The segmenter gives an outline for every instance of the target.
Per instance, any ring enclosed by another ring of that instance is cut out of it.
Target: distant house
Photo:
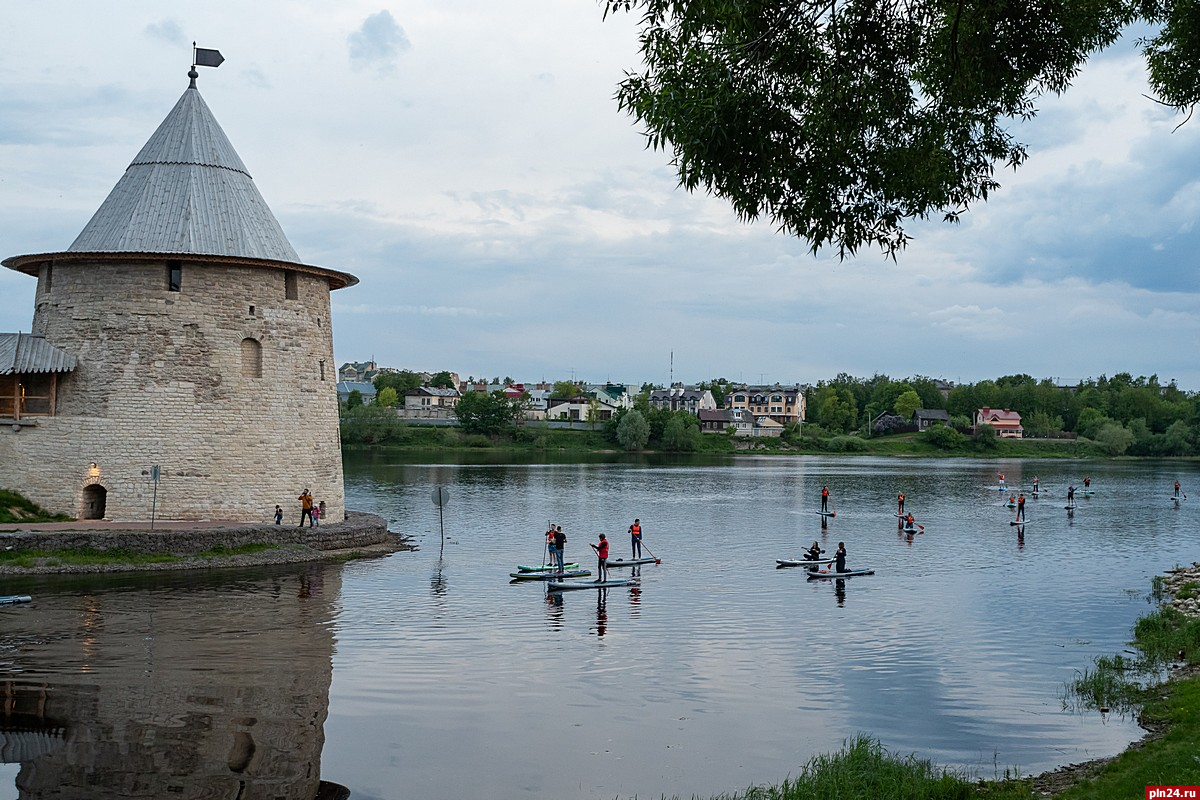
[[[352,381],[344,380],[337,383],[337,394],[339,402],[343,403],[347,402],[351,392],[355,391],[359,392],[365,405],[373,403],[376,396],[376,388],[373,383],[362,381]]]
[[[1004,438],[1023,438],[1023,431],[1020,414],[1009,409],[999,410],[983,407],[976,412],[974,421],[976,428],[983,424],[988,424],[996,430],[998,436]]]
[[[784,426],[769,416],[761,416],[757,417],[745,409],[726,409],[726,413],[730,414],[735,430],[734,435],[740,437],[778,437],[782,435]]]
[[[457,389],[422,386],[405,392],[404,399],[403,416],[407,418],[434,418],[441,419],[448,418],[454,415],[454,409],[461,396]]]
[[[339,380],[346,382],[368,382],[373,381],[380,371],[376,363],[372,360],[365,362],[348,362],[344,364],[339,368],[338,373]]]
[[[697,415],[700,423],[700,429],[702,433],[724,433],[728,427],[734,424],[732,412],[726,409],[717,409],[700,409]]]
[[[710,390],[691,386],[673,386],[665,389],[655,389],[651,391],[648,400],[650,405],[655,408],[673,410],[671,411],[684,410],[696,416],[700,410],[716,409],[717,405]]]
[[[618,409],[613,399],[606,392],[599,392],[591,396],[581,395],[571,398],[548,398],[545,419],[571,421],[587,421],[594,401],[597,415],[595,421],[602,422],[609,420]]]
[[[745,411],[758,418],[766,416],[783,426],[803,421],[805,417],[805,401],[803,391],[799,386],[787,387],[776,385],[772,387],[764,386],[747,386],[729,390],[726,397],[726,408],[735,412]]]
[[[949,427],[950,423],[949,415],[947,411],[940,409],[917,409],[913,415],[913,424],[917,427],[918,431],[923,431],[936,424],[941,424]]]

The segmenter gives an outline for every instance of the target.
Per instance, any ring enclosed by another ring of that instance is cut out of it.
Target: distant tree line
[[[876,433],[871,425],[882,413],[908,421],[916,409],[942,409],[949,413],[952,429],[969,427],[978,408],[1009,409],[1020,413],[1026,438],[1040,438],[1068,432],[1093,441],[1103,452],[1111,455],[1178,456],[1197,454],[1200,437],[1200,394],[1182,392],[1173,382],[1163,385],[1156,376],[1134,378],[1130,373],[1119,373],[1111,377],[1090,378],[1074,386],[1063,387],[1050,380],[1020,374],[956,386],[945,396],[934,379],[922,376],[896,380],[880,374],[864,380],[843,373],[806,391],[807,422],[818,429],[807,433],[814,436]],[[934,437],[948,437],[939,431]]]

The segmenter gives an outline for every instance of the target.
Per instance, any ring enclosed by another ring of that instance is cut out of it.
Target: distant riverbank
[[[811,455],[863,455],[929,457],[1030,458],[1076,459],[1109,457],[1088,439],[994,439],[979,442],[963,436],[936,444],[937,440],[921,432],[867,437],[850,435],[821,438],[803,437],[798,443],[772,437],[739,437],[713,433],[701,435],[694,450],[675,450],[653,446],[633,451],[624,450],[605,435],[604,425],[588,426],[583,422],[577,429],[551,428],[530,424],[495,437],[465,434],[455,427],[427,426],[408,423],[387,438],[373,443],[343,443],[344,451],[425,452],[477,452],[535,454],[642,454]]]

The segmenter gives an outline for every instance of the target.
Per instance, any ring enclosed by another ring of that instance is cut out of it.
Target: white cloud
[[[389,71],[394,67],[396,56],[412,47],[402,27],[395,20],[389,11],[382,10],[365,18],[359,29],[351,33],[347,38],[348,51],[351,62]]]

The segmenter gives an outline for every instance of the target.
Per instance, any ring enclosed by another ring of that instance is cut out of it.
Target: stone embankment
[[[211,524],[163,523],[154,531],[143,525],[122,527],[120,523],[105,523],[101,526],[84,523],[65,523],[27,526],[0,534],[0,548],[10,555],[71,552],[111,553],[117,556],[166,554],[175,557],[169,561],[157,562],[125,561],[120,558],[97,564],[68,564],[53,555],[35,557],[31,566],[26,558],[21,565],[0,560],[0,574],[17,575],[193,569],[280,564],[384,554],[409,548],[400,535],[388,531],[385,519],[373,514],[347,512],[345,521],[311,528],[285,525],[221,523]],[[246,553],[230,552],[253,545],[268,545],[267,549]]]
[[[1193,562],[1191,566],[1168,570],[1162,581],[1162,589],[1164,596],[1161,605],[1173,607],[1179,611],[1190,616],[1200,616],[1200,562]],[[1190,583],[1196,586],[1189,591],[1181,592],[1185,585]]]

